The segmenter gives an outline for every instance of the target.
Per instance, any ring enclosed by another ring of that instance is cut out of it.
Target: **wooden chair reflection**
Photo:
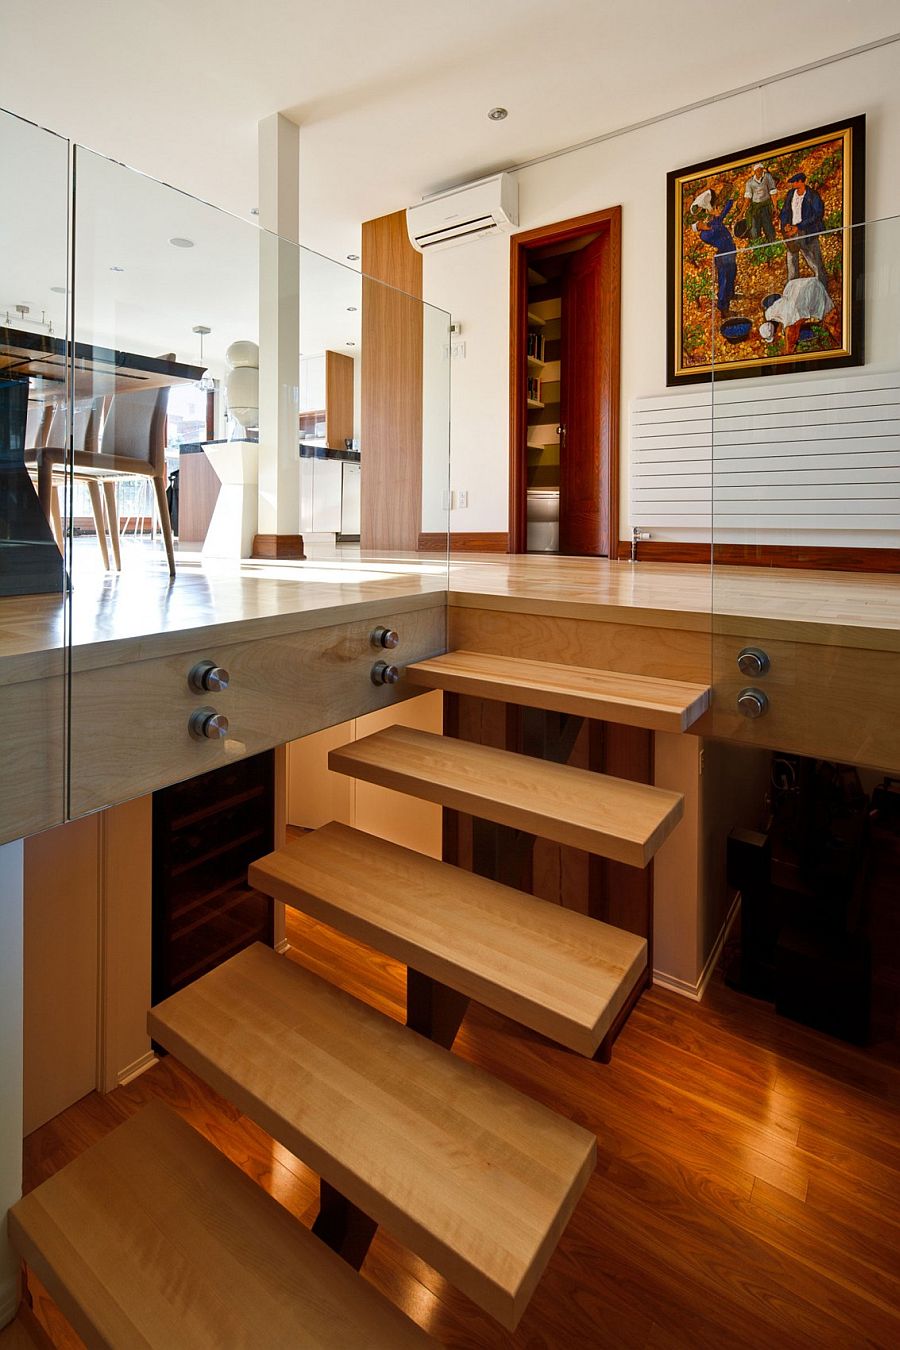
[[[42,437],[39,444],[27,435],[25,462],[35,480],[38,475],[37,461],[39,452],[54,452],[62,456],[63,462],[58,465],[51,486],[49,519],[59,548],[63,551],[64,541],[60,500],[60,477],[65,473],[66,405],[62,400],[47,410],[49,417],[44,418],[38,437]],[[75,451],[97,454],[99,426],[102,419],[103,398],[92,401],[83,400],[76,404],[73,422],[73,441]],[[109,552],[107,542],[107,529],[101,485],[95,475],[81,474],[76,471],[72,477],[87,483],[98,542],[105,570],[109,568]],[[34,416],[34,424],[38,425],[38,411]],[[33,418],[29,409],[29,424]]]
[[[114,559],[117,569],[121,567],[118,508],[116,494],[116,482],[133,478],[150,478],[153,483],[170,575],[175,576],[174,544],[166,494],[165,431],[169,386],[112,395],[97,444],[90,444],[91,422],[86,429],[84,445],[79,449],[77,441],[73,453],[73,477],[88,484],[102,551],[107,543],[98,519],[97,502],[102,486]],[[53,437],[48,435],[48,443],[33,452],[41,504],[51,522],[54,515],[54,476],[65,474],[66,452],[63,443],[53,444]],[[96,418],[96,403],[91,410]]]

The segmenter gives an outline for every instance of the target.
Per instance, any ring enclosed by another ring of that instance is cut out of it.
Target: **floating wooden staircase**
[[[647,939],[333,822],[251,865],[251,885],[408,965],[408,1025],[404,1027],[272,950],[254,945],[150,1010],[150,1035],[320,1175],[322,1206],[312,1234],[182,1122],[160,1107],[147,1108],[18,1203],[10,1213],[10,1238],[88,1343],[126,1350],[250,1345],[401,1349],[432,1342],[355,1274],[379,1223],[509,1329],[514,1329],[595,1166],[595,1137],[448,1051],[470,997],[582,1054],[608,1059],[609,1046],[648,979]],[[537,835],[617,863],[645,869],[683,814],[680,794],[566,764],[582,717],[652,730],[683,732],[707,709],[708,690],[700,685],[455,651],[407,668],[416,685],[517,704],[530,730],[512,739],[527,755],[396,726],[330,752],[331,769],[475,816],[484,850],[473,848],[473,868],[504,876],[504,849],[516,857]],[[5,1334],[1,1350],[18,1350],[24,1321]]]
[[[514,1328],[595,1165],[595,1137],[262,945],[255,945],[151,1010],[148,1026],[154,1038],[311,1167],[353,1205],[385,1227],[508,1328]]]
[[[647,940],[343,825],[332,823],[308,834],[253,864],[249,876],[251,886],[401,961],[408,966],[583,1054],[594,1056],[647,967]]]
[[[406,667],[406,676],[411,682],[424,688],[441,690],[665,732],[685,732],[709,707],[710,691],[708,686],[695,683],[467,651],[455,651]]]
[[[357,1345],[392,1350],[433,1345],[433,1341],[187,1124],[161,1105],[150,1105],[18,1202],[9,1213],[9,1234],[15,1248],[36,1273],[86,1344],[124,1350],[218,1350],[226,1346],[317,1347],[338,1350]],[[10,1350],[42,1342],[10,1339]]]

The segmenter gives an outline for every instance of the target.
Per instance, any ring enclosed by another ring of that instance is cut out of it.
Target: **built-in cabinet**
[[[300,358],[300,440],[315,440],[331,448],[343,449],[346,441],[354,437],[354,362],[350,356],[329,350],[319,355]]]

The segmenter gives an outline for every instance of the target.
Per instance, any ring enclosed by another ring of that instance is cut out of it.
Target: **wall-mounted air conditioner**
[[[417,250],[423,253],[451,246],[490,234],[509,233],[518,222],[518,183],[508,172],[496,175],[437,194],[407,209],[406,216],[410,241]]]

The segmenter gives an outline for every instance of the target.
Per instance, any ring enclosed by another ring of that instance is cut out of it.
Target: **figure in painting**
[[[779,324],[784,327],[785,339],[785,354],[793,355],[804,331],[811,322],[825,322],[830,331],[835,345],[839,345],[840,335],[835,324],[835,314],[834,305],[825,287],[816,277],[805,277],[788,281],[782,295],[770,295],[762,302],[765,320],[760,326],[759,333],[766,343],[774,342]]]
[[[762,163],[758,162],[753,166],[752,173],[745,186],[744,197],[747,203],[746,212],[750,240],[755,241],[762,238],[771,243],[776,239],[774,217],[776,208],[775,197],[776,187],[775,180]]]
[[[702,241],[714,249],[715,253],[714,260],[717,282],[716,307],[723,318],[727,316],[735,293],[737,273],[737,264],[734,240],[725,222],[733,206],[733,199],[729,199],[718,214],[711,214],[703,226],[697,221],[692,227]]]
[[[819,235],[823,228],[825,209],[822,197],[813,189],[808,186],[805,174],[801,172],[793,175],[789,180],[789,189],[780,213],[780,219],[786,247],[787,261],[787,278],[789,282],[799,277],[799,259],[803,257],[823,287],[827,288],[827,275],[822,257]]]

